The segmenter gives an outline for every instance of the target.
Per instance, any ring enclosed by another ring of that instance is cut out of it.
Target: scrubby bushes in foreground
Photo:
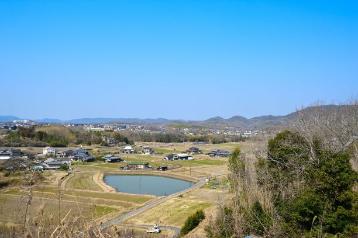
[[[187,218],[186,222],[185,223],[181,229],[181,233],[180,231],[181,236],[183,236],[187,234],[194,229],[199,225],[201,221],[205,219],[205,215],[203,211],[204,210],[198,210],[196,213]]]
[[[229,161],[229,167],[231,172],[230,179],[234,196],[232,203],[223,208],[216,219],[206,230],[209,237],[241,237],[251,234],[267,237],[351,237],[358,232],[358,200],[357,193],[353,188],[357,181],[357,174],[352,168],[350,161],[351,155],[345,151],[333,151],[324,147],[318,137],[311,144],[297,132],[286,131],[279,134],[268,143],[267,156],[259,159],[256,165],[257,175],[257,181],[253,182],[248,169],[247,158],[236,149]]]

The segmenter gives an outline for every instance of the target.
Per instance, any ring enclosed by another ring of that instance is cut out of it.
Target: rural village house
[[[74,150],[73,155],[73,160],[76,160],[84,162],[90,162],[95,160],[95,159],[87,150],[82,148],[77,148],[79,149]]]
[[[10,159],[12,158],[21,156],[22,154],[21,150],[12,148],[4,148],[0,149],[0,160],[5,160]]]
[[[48,155],[55,155],[56,153],[56,149],[52,147],[46,147],[44,148],[43,149],[43,155],[47,156]]]
[[[175,160],[193,160],[193,157],[187,154],[181,153],[179,154],[170,154],[165,157],[164,160],[174,161]]]
[[[200,154],[203,152],[197,147],[190,147],[186,152],[186,153],[191,154]]]
[[[123,153],[130,154],[134,153],[134,150],[132,146],[130,145],[128,145],[123,148]]]
[[[42,166],[44,170],[58,169],[62,168],[60,167],[64,165],[70,166],[71,164],[71,160],[69,159],[60,159],[48,158],[39,166]]]
[[[229,151],[217,149],[218,150],[214,150],[208,153],[209,156],[212,157],[227,157],[231,155],[231,153]]]
[[[106,155],[103,157],[104,161],[105,162],[110,163],[119,162],[123,161],[120,157],[109,154],[110,155]]]
[[[147,155],[155,154],[154,153],[154,152],[153,148],[146,146],[144,147],[143,148],[143,153]]]

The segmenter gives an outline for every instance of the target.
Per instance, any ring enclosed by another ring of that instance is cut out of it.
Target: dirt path
[[[70,178],[72,178],[74,175],[74,173],[69,173],[71,174],[68,174],[60,179],[58,183],[59,183],[59,188],[60,186],[61,190],[65,190],[66,189],[66,185]]]
[[[116,190],[110,186],[105,183],[103,179],[104,175],[103,172],[98,171],[98,172],[93,175],[93,181],[105,192],[116,192]]]
[[[121,224],[127,220],[142,213],[163,203],[173,198],[201,187],[206,184],[206,178],[202,178],[195,184],[191,187],[187,189],[170,195],[165,197],[159,197],[155,199],[150,201],[143,206],[130,211],[126,213],[120,215],[112,219],[105,222],[101,225],[101,228],[104,229],[109,227],[113,225],[117,225]],[[175,231],[176,236],[174,237],[177,237],[179,228],[172,226],[164,226],[162,227],[166,227],[171,230]]]

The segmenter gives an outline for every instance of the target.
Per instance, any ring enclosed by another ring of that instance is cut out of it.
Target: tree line
[[[48,127],[51,128],[32,126],[34,127],[20,127],[15,131],[11,131],[4,137],[0,141],[0,146],[7,146],[11,147],[24,146],[36,146],[41,147],[46,146],[61,147],[65,147],[71,144],[76,145],[101,145],[106,146],[116,144],[134,144],[135,141],[146,142],[176,143],[185,142],[201,142],[217,144],[222,143],[243,141],[244,138],[237,136],[207,135],[187,135],[182,133],[164,132],[159,133],[139,132],[131,132],[125,131],[120,133],[118,132],[108,132],[88,131],[81,129],[70,129],[62,126],[58,127]]]

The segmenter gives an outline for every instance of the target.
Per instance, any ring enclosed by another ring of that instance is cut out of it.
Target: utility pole
[[[61,178],[58,183],[58,224],[61,225],[61,188],[62,178]]]

